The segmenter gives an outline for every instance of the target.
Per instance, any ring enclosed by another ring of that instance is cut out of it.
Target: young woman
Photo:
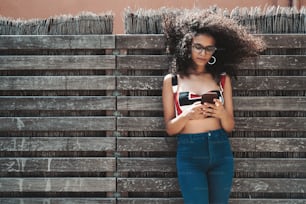
[[[165,22],[165,33],[168,39],[169,51],[174,57],[174,72],[165,76],[163,84],[163,98],[164,118],[166,126],[166,130],[169,135],[176,135],[178,140],[177,155],[177,169],[179,182],[185,204],[224,204],[228,203],[233,177],[233,157],[228,137],[228,133],[232,131],[235,125],[233,110],[231,77],[235,76],[235,66],[244,58],[255,54],[263,50],[264,46],[262,41],[249,34],[235,22],[225,17],[205,12],[191,13],[185,13],[173,19],[168,18]]]

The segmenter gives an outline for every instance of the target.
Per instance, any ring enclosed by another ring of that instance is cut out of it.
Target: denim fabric
[[[227,204],[231,189],[234,170],[233,169],[233,157],[227,133],[222,129],[202,133],[190,134],[181,134],[177,136],[178,141],[177,156],[177,168],[179,183],[184,200],[184,204]]]

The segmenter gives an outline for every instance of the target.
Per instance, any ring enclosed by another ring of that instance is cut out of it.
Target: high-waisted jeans
[[[233,176],[233,156],[227,133],[222,129],[202,133],[188,134],[179,134],[177,137],[178,141],[177,154],[177,170],[179,183],[184,200],[184,204],[227,204],[230,194]]]

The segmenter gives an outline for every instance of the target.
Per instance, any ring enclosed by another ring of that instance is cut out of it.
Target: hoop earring
[[[217,60],[216,61],[216,57],[212,56],[211,59],[213,59],[213,62],[210,62],[209,60],[208,64],[211,65],[215,64]]]

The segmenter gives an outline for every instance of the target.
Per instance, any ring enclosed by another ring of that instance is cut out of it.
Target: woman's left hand
[[[204,103],[204,107],[203,111],[205,116],[209,117],[213,117],[221,119],[225,115],[226,111],[223,105],[220,100],[216,99],[214,99],[215,104],[208,103]]]

